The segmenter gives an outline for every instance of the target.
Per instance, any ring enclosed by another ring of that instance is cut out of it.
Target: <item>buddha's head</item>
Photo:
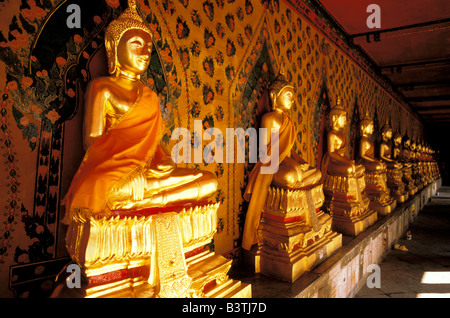
[[[341,104],[341,100],[338,96],[336,105],[332,107],[332,108],[329,115],[330,122],[332,129],[336,129],[337,130],[342,129],[345,127],[347,120],[347,114]]]
[[[410,149],[413,151],[415,151],[416,147],[416,144],[413,140],[410,144]]]
[[[362,135],[365,136],[369,136],[373,134],[374,126],[373,121],[370,117],[368,113],[366,113],[366,114],[360,123],[360,130]]]
[[[108,61],[108,70],[110,74],[119,73],[116,71],[124,71],[138,76],[144,72],[149,65],[152,45],[152,35],[150,30],[145,24],[136,9],[136,1],[128,0],[129,6],[117,19],[112,21],[106,30],[105,37],[105,45]]]
[[[390,123],[386,122],[381,131],[382,138],[384,141],[388,141],[392,139],[393,135],[392,129],[389,124]]]
[[[286,111],[290,109],[294,102],[294,98],[295,94],[294,92],[294,88],[285,78],[281,73],[271,85],[270,90],[270,96],[272,104],[272,109],[277,109],[282,111]]]
[[[394,134],[393,139],[394,145],[398,147],[399,146],[400,146],[402,141],[402,137],[400,133],[398,131]]]
[[[405,134],[402,139],[402,145],[404,149],[409,149],[410,147],[411,141],[407,134]]]

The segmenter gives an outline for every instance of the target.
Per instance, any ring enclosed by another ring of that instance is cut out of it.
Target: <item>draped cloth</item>
[[[327,150],[322,160],[321,166],[322,178],[323,179],[325,179],[326,175],[328,174],[332,175],[328,172],[331,164],[331,171],[333,171],[335,166],[340,166],[339,163],[330,157],[328,150]],[[346,137],[342,136],[343,138],[342,143],[339,147],[339,148],[335,147],[335,153],[340,156],[348,158],[347,154],[348,142]]]
[[[145,86],[140,92],[136,101],[118,120],[115,124],[111,127],[89,147],[79,168],[70,186],[65,199],[66,211],[64,222],[68,224],[75,216],[90,217],[109,217],[107,206],[108,198],[112,189],[117,188],[121,184],[125,184],[127,180],[143,174],[144,167],[151,162],[155,154],[157,147],[161,140],[164,129],[164,124],[161,116],[159,100],[155,92]]]
[[[265,204],[268,190],[273,178],[273,174],[261,174],[261,167],[270,166],[272,162],[263,163],[260,159],[255,165],[250,174],[248,183],[244,195],[244,199],[249,202],[244,228],[242,244],[242,247],[247,250],[251,249],[252,245],[258,243],[257,231],[259,226],[262,210]],[[282,162],[290,153],[295,141],[296,130],[291,118],[283,113],[283,121],[279,131],[278,143],[273,144],[273,142],[267,145],[267,155],[271,156],[271,146],[279,146],[279,157],[278,164]]]

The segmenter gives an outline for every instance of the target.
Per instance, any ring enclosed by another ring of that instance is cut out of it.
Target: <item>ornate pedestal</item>
[[[397,202],[395,199],[390,196],[390,190],[387,186],[387,174],[386,170],[379,172],[375,172],[366,170],[365,175],[365,179],[366,187],[365,191],[370,201],[369,208],[370,208],[378,212],[379,215],[384,215],[388,214],[396,208]]]
[[[425,168],[425,172],[424,172],[426,179],[427,177],[428,184],[431,184],[435,179],[434,180],[434,175],[433,168],[431,162],[427,161],[424,161],[423,164]]]
[[[66,241],[68,250],[73,260],[79,264],[88,281],[85,297],[251,297],[251,286],[228,278],[227,274],[231,266],[231,261],[203,247],[210,244],[216,231],[218,203],[179,209],[174,208],[152,209],[121,213],[110,218],[96,219],[92,218],[86,219],[78,218],[69,225]]]
[[[420,161],[419,164],[419,174],[421,177],[421,181],[424,185],[424,187],[428,186],[432,181],[431,178],[431,176],[428,170],[428,166],[426,162]]]
[[[351,235],[355,236],[366,229],[377,221],[377,212],[369,208],[370,201],[364,193],[365,185],[364,174],[357,177],[352,177],[334,176],[327,174],[324,183],[325,204],[332,216],[332,229],[347,235]]]
[[[390,190],[391,188],[391,195],[396,199],[397,203],[402,203],[406,201],[409,197],[409,195],[407,191],[406,190],[406,186],[404,182],[403,184],[402,178],[403,174],[401,169],[392,168],[388,168],[387,171],[387,185]]]
[[[418,189],[418,191],[422,190],[424,187],[424,183],[423,176],[420,174],[419,165],[416,161],[412,165],[412,177]]]
[[[406,186],[406,190],[410,196],[412,196],[418,191],[418,187],[416,185],[415,181],[412,177],[412,167],[407,167],[409,166],[404,165],[402,169],[403,177],[402,175],[402,180],[405,184]]]
[[[255,260],[255,271],[287,281],[293,282],[301,276],[305,271],[309,271],[329,256],[342,245],[342,235],[331,230],[332,221],[330,216],[321,210],[324,200],[322,183],[312,187],[292,190],[270,187],[263,212],[262,218],[258,232],[259,236],[259,246],[250,252]]]

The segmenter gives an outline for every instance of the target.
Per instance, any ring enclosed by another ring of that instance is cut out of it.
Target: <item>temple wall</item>
[[[295,150],[313,166],[317,166],[322,151],[320,143],[326,111],[340,95],[351,124],[366,112],[376,117],[380,127],[388,120],[394,129],[413,138],[422,138],[424,131],[420,122],[362,57],[349,46],[306,1],[214,0],[199,1],[187,0],[140,0],[141,15],[146,18],[154,37],[154,49],[159,60],[152,69],[160,81],[145,77],[145,83],[158,92],[167,131],[163,139],[170,150],[177,141],[170,140],[171,132],[178,127],[187,128],[192,134],[192,144],[197,146],[201,139],[194,132],[195,120],[201,120],[202,131],[214,127],[223,133],[223,143],[215,140],[216,152],[231,141],[225,139],[226,128],[243,128],[256,127],[260,115],[267,107],[267,85],[281,70],[293,84],[297,93],[297,101],[290,114],[296,122],[298,132]],[[7,1],[0,5],[0,87],[2,94],[0,144],[0,208],[0,297],[11,297],[13,293],[5,288],[15,277],[9,277],[10,267],[67,257],[64,246],[64,227],[60,223],[63,213],[60,203],[83,155],[80,139],[82,108],[76,106],[81,104],[82,90],[87,74],[80,72],[74,80],[68,70],[75,63],[91,63],[101,47],[102,28],[111,17],[121,12],[119,5],[125,6],[125,2],[112,0],[98,1],[104,9],[92,15],[86,13],[96,12],[88,2],[80,2],[83,18],[82,28],[70,30],[63,24],[57,39],[63,45],[53,46],[54,60],[36,49],[41,40],[45,40],[47,26],[68,13],[60,12],[70,1],[37,1]],[[214,172],[219,179],[219,190],[213,201],[221,203],[218,214],[218,232],[214,241],[216,252],[232,257],[238,256],[246,204],[242,197],[251,164],[226,162],[187,163],[179,165]],[[351,141],[356,127],[349,127],[346,132]],[[203,148],[210,143],[203,134]],[[41,275],[45,268],[34,268]]]

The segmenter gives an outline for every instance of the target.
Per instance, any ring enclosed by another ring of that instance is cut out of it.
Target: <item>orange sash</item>
[[[109,193],[115,184],[138,168],[150,162],[161,139],[164,126],[160,111],[160,105],[156,93],[144,86],[144,90],[140,94],[133,106],[120,118],[118,122],[92,144],[87,151],[79,169],[72,182],[66,197],[66,214],[64,222],[68,223],[74,216],[79,215],[86,217],[94,216],[98,217],[109,216],[105,210]]]

